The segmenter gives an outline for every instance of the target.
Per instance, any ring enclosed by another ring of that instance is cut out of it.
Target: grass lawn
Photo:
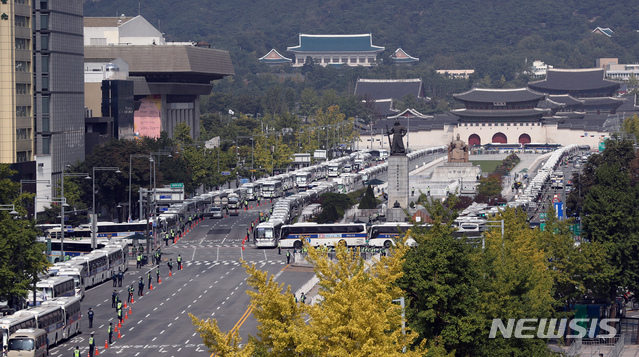
[[[486,173],[493,172],[496,168],[502,161],[503,160],[470,160],[470,163],[471,161],[473,165],[479,165],[481,168],[482,172]]]

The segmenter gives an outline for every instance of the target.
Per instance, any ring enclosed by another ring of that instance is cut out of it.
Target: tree
[[[255,291],[248,291],[258,325],[258,336],[240,347],[241,340],[236,330],[222,333],[214,320],[202,320],[190,315],[200,335],[211,352],[217,351],[219,356],[250,356],[256,351],[268,351],[271,356],[420,356],[427,352],[423,342],[403,354],[402,350],[413,342],[417,335],[408,328],[402,333],[401,322],[401,308],[392,302],[401,296],[401,290],[393,283],[402,276],[403,257],[408,248],[400,241],[398,246],[390,256],[381,257],[379,263],[372,265],[361,258],[359,254],[344,247],[337,247],[335,260],[328,260],[325,254],[315,249],[309,249],[308,260],[314,267],[319,280],[321,304],[296,304],[289,285],[283,293],[283,284],[276,283],[268,273],[260,271],[253,265],[243,263],[249,275],[248,283]]]
[[[361,199],[358,208],[361,209],[373,209],[377,207],[377,201],[376,199],[372,188],[371,185],[368,185],[364,195]]]
[[[487,202],[501,195],[501,189],[502,191],[501,182],[501,178],[497,175],[491,175],[487,177],[481,177],[480,182],[477,189],[477,195],[476,202]]]
[[[321,202],[322,212],[317,218],[317,222],[320,223],[334,222],[340,219],[344,216],[344,211],[355,203],[349,196],[345,194],[335,193],[326,193],[320,196]]]
[[[11,306],[20,306],[20,300],[27,297],[28,292],[34,289],[35,284],[38,280],[38,275],[44,273],[49,265],[45,254],[46,246],[42,243],[36,243],[37,232],[34,222],[24,218],[28,212],[19,204],[23,198],[33,200],[32,194],[24,194],[19,198],[20,183],[11,181],[10,177],[18,173],[5,164],[0,164],[0,201],[4,204],[14,204],[18,214],[17,218],[5,210],[0,211],[0,261],[0,300],[8,300]]]

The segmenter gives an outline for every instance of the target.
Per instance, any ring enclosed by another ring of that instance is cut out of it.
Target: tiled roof
[[[84,17],[84,27],[117,27],[125,23],[134,18],[135,17]]]
[[[229,75],[234,75],[234,71],[228,51],[216,50],[202,47],[170,45],[165,46],[155,45],[145,45],[143,46],[84,46],[84,52],[85,58],[121,58],[129,64],[129,72],[134,75],[141,75],[145,73],[184,73],[199,74],[205,77],[219,78]]]
[[[636,95],[634,94],[628,94],[621,97],[626,99],[623,104],[619,107],[617,109],[618,112],[635,112],[639,111],[639,107],[635,105],[636,101]]]
[[[605,79],[605,73],[603,68],[591,68],[587,69],[547,69],[546,79],[529,83],[528,87],[534,90],[542,92],[553,91],[561,91],[570,92],[584,90],[609,90],[613,91],[619,88],[620,82]]]
[[[372,34],[342,35],[319,35],[299,34],[299,46],[289,47],[286,50],[294,53],[303,52],[381,52],[386,48],[372,45]]]
[[[533,108],[531,109],[512,109],[490,110],[468,109],[456,109],[451,111],[452,114],[462,117],[472,117],[476,118],[481,117],[491,117],[495,118],[504,117],[514,117],[533,116],[537,115],[540,117],[549,111],[547,109],[537,108]]]
[[[614,33],[614,31],[609,28],[606,28],[598,27],[591,31],[593,33],[600,33],[606,35],[607,37],[611,37]]]
[[[549,94],[548,99],[553,101],[554,102],[565,104],[566,106],[579,105],[583,103],[583,101],[575,98],[567,94],[563,95],[550,95]]]
[[[457,122],[457,117],[445,114],[441,114],[434,117],[430,117],[427,119],[417,119],[409,120],[405,118],[401,118],[397,119],[407,130],[410,126],[410,132],[436,130],[440,130],[444,129],[444,126],[454,124]],[[378,131],[380,130],[386,130],[386,127],[392,127],[396,119],[384,119],[378,121],[373,125],[373,129]]]
[[[381,99],[383,100],[378,100],[373,103],[374,107],[375,115],[378,116],[386,116],[393,115],[398,113],[398,110],[395,110],[393,107],[392,99]]]
[[[584,132],[593,131],[604,131],[606,127],[606,123],[609,118],[607,115],[587,115],[582,118],[562,118],[557,121],[558,128],[563,129],[580,130],[584,130]],[[547,121],[548,124],[551,121]]]
[[[460,94],[453,94],[454,98],[462,101],[486,103],[505,102],[505,103],[524,102],[539,100],[543,99],[546,95],[535,92],[527,88],[507,89],[497,89],[475,88]]]
[[[583,102],[583,105],[586,106],[591,105],[589,106],[598,105],[616,105],[620,106],[624,101],[624,99],[611,97],[584,97],[586,98],[581,98]]]
[[[394,116],[388,118],[397,118],[404,117],[417,118],[424,119],[431,118],[433,117],[422,114],[414,109],[410,108],[406,109],[402,112]]]
[[[278,64],[291,63],[292,59],[284,57],[278,51],[274,49],[271,49],[266,55],[258,59],[259,62],[270,64]]]
[[[423,93],[422,80],[418,78],[414,79],[381,80],[373,79],[358,79],[356,85],[354,94],[374,100],[386,99],[391,98],[397,100],[402,100],[407,94],[411,94],[418,98],[423,98]]]
[[[400,48],[399,47],[391,57],[395,62],[400,63],[411,63],[418,62],[420,58],[416,58],[409,55],[402,49]]]

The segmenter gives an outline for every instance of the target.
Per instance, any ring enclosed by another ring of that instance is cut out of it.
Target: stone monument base
[[[387,187],[388,201],[388,206],[394,206],[395,202],[398,202],[401,208],[408,208],[409,184],[409,175],[408,158],[404,155],[393,154],[388,159],[388,183]]]
[[[461,179],[464,181],[476,181],[478,176],[481,175],[481,169],[479,166],[475,166],[470,162],[463,162],[453,163],[447,162],[442,165],[435,167],[431,180],[434,181],[448,181]]]
[[[389,222],[404,222],[406,217],[406,215],[403,209],[401,208],[389,208],[388,210],[387,208],[386,221]]]

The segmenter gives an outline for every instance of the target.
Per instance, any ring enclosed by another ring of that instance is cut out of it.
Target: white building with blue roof
[[[287,50],[295,55],[295,59],[293,63],[293,67],[300,67],[304,65],[307,57],[313,58],[315,64],[324,66],[333,65],[335,66],[346,65],[354,67],[358,66],[371,67],[375,62],[378,54],[382,52],[386,48],[372,45],[372,34],[332,35],[319,35],[299,34],[299,46],[288,47]]]

